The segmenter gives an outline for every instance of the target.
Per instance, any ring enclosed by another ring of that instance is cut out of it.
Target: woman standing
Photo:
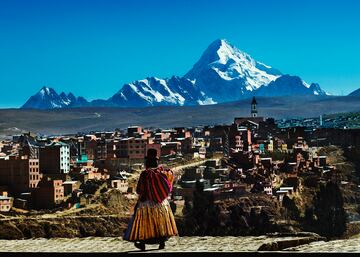
[[[164,249],[166,240],[172,236],[178,235],[178,233],[174,217],[167,198],[172,189],[172,184],[174,180],[173,172],[158,165],[157,149],[149,149],[146,156],[145,169],[140,175],[136,190],[138,197],[138,201],[135,207],[135,210],[124,236],[124,240],[134,242],[136,247],[144,251],[145,249],[145,244],[159,244],[159,249]]]

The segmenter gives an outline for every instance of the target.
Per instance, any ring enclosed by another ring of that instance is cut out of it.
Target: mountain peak
[[[233,48],[235,47],[227,40],[225,39],[218,39],[214,40],[208,47],[207,50],[211,50],[216,51],[222,47]]]
[[[55,90],[52,88],[45,86],[43,86],[39,91],[38,93],[41,95],[46,95],[57,94]]]
[[[226,63],[227,60],[233,56],[235,52],[242,52],[233,46],[225,39],[217,39],[211,43],[206,49],[203,53],[198,63],[205,65],[218,61],[222,63]]]
[[[85,106],[88,102],[83,98],[78,101],[75,96],[71,93],[67,94],[63,92],[59,94],[52,88],[44,86],[34,95],[29,98],[28,101],[20,108],[24,108],[47,109],[59,108],[70,107],[74,107],[80,104]]]
[[[248,93],[268,84],[278,78],[282,73],[266,65],[255,60],[248,54],[240,50],[234,46],[225,39],[217,39],[210,44],[204,52],[197,63],[193,67],[184,77],[192,81],[195,81],[195,85],[206,94],[217,102],[234,101],[246,96]]]

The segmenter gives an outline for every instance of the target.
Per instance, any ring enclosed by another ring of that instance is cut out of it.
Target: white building
[[[66,144],[62,143],[61,142],[60,151],[60,170],[64,172],[62,173],[69,173],[70,171],[70,146]]]
[[[70,172],[70,147],[68,144],[61,142],[53,142],[40,148],[40,171],[45,174],[65,174]]]

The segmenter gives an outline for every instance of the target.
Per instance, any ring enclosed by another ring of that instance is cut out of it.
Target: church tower
[[[257,111],[256,107],[257,103],[255,97],[253,97],[251,104],[251,117],[257,117]]]

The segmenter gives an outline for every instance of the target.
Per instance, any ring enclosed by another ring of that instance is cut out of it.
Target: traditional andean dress
[[[169,237],[178,235],[178,233],[174,217],[167,198],[172,189],[172,185],[174,178],[173,172],[160,166],[156,168],[149,168],[141,173],[137,186],[136,192],[138,193],[139,197],[134,213],[124,234],[124,240],[135,242],[136,241],[141,241],[147,243],[158,243],[159,240],[165,240]]]

